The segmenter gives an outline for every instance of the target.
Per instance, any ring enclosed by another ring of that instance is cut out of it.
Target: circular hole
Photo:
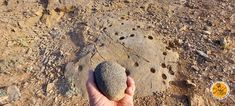
[[[106,30],[108,28],[104,27],[103,30]]]
[[[134,66],[138,67],[139,66],[138,62],[135,62]]]
[[[167,55],[167,52],[163,52],[163,55]]]
[[[127,54],[128,60],[130,58],[129,54],[128,56]]]
[[[162,68],[166,68],[166,64],[164,63],[161,64]]]
[[[155,73],[157,71],[153,68],[152,68],[149,70],[153,73]]]
[[[121,40],[125,39],[125,37],[123,36],[118,39]]]
[[[113,25],[111,24],[108,26],[111,27]]]
[[[115,35],[118,35],[118,32],[115,32]]]
[[[148,39],[152,40],[154,38],[152,36],[148,36]]]
[[[121,23],[121,25],[124,25],[124,23]]]
[[[130,37],[134,37],[135,35],[136,34],[131,34]]]
[[[121,19],[126,19],[123,17],[121,17]]]
[[[165,79],[167,79],[167,76],[164,74],[162,74],[162,78]]]
[[[132,28],[132,30],[137,30],[134,28]]]
[[[140,26],[137,26],[137,28],[140,28]]]
[[[131,71],[127,70],[125,71],[127,76],[131,75],[130,74],[130,72]]]

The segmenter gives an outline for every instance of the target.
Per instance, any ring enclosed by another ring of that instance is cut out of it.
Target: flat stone
[[[95,69],[95,81],[98,88],[108,99],[112,100],[117,101],[121,99],[125,96],[125,91],[127,87],[126,83],[127,79],[126,73],[125,72],[125,68],[120,65],[117,63],[109,61],[107,61],[100,63]]]
[[[99,26],[104,28],[104,31],[99,32],[97,40],[93,44],[94,49],[85,49],[90,48],[89,45],[84,45],[78,55],[79,59],[78,62],[72,63],[74,64],[72,69],[65,69],[65,78],[74,83],[75,87],[81,91],[81,95],[86,97],[87,93],[85,85],[86,80],[88,76],[88,71],[91,69],[95,69],[96,65],[104,61],[114,61],[118,63],[125,68],[128,73],[135,81],[136,87],[135,95],[139,97],[153,95],[153,92],[158,92],[165,91],[169,86],[169,82],[174,80],[177,69],[177,64],[179,57],[178,53],[171,50],[167,48],[167,45],[163,41],[163,36],[159,35],[152,30],[145,27],[151,25],[142,22],[131,20],[117,20],[120,18],[110,16],[106,17],[100,16],[101,22],[96,22],[94,18],[86,24],[89,26],[89,32],[98,32],[93,30]],[[85,31],[84,38],[87,38]],[[85,40],[80,42],[86,42]]]
[[[18,87],[14,85],[10,86],[7,88],[7,93],[9,96],[9,98],[7,98],[11,101],[15,101],[18,100],[21,96],[21,95],[20,91]]]

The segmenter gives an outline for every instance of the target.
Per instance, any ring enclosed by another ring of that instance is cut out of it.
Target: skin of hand
[[[126,89],[124,98],[118,101],[112,101],[110,100],[101,93],[98,89],[95,83],[94,78],[94,73],[95,72],[91,71],[89,73],[88,81],[87,79],[86,85],[87,91],[88,93],[90,106],[134,106],[133,102],[133,98],[135,89],[135,84],[134,80],[130,77],[128,75],[127,80],[127,89]]]

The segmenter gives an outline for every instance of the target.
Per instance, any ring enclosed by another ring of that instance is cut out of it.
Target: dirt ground
[[[119,20],[129,20],[147,23],[146,29],[150,29],[156,33],[156,36],[163,36],[163,42],[167,45],[166,49],[172,50],[179,53],[179,61],[177,62],[178,68],[175,73],[176,78],[170,82],[170,86],[165,91],[159,92],[155,92],[151,95],[142,97],[136,96],[133,103],[137,106],[210,106],[235,106],[235,0],[0,0],[0,105],[13,106],[84,106],[89,105],[87,100],[80,95],[71,91],[71,87],[66,81],[65,74],[65,68],[67,63],[73,61],[78,61],[80,56],[81,48],[96,42],[97,38],[101,36],[98,32],[105,30],[107,26],[103,26],[99,23],[107,17],[118,17]],[[211,84],[217,81],[223,81],[227,83],[230,89],[229,95],[224,100],[219,100],[213,97],[210,91]],[[138,28],[143,26],[136,26]]]

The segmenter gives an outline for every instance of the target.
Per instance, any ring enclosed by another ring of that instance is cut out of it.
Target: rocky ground
[[[45,106],[50,105],[60,105],[64,106],[71,105],[88,105],[84,84],[86,80],[88,70],[93,68],[102,61],[107,60],[114,60],[127,68],[127,73],[135,79],[137,86],[136,96],[134,101],[136,106],[148,106],[163,105],[172,106],[176,105],[193,106],[235,106],[235,0],[95,0],[0,0],[0,105],[4,105],[8,106],[15,105]],[[216,81],[224,81],[230,86],[230,95],[221,101],[216,99],[211,95],[210,86]]]

